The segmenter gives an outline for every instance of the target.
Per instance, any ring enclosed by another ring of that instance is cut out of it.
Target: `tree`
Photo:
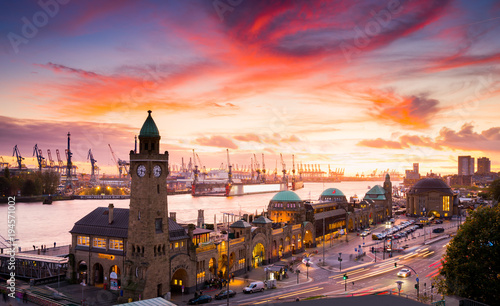
[[[500,179],[498,179],[494,181],[490,184],[489,191],[492,197],[494,203],[498,203],[500,200]]]
[[[481,207],[472,212],[448,246],[446,255],[444,256],[443,267],[441,274],[445,276],[445,282],[448,293],[471,299],[492,305],[497,303],[500,298],[500,250],[500,205],[492,208],[488,207]]]

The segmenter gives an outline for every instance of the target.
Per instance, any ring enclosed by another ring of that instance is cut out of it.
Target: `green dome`
[[[328,188],[322,192],[321,196],[346,196],[343,193],[343,192],[336,188]]]
[[[159,131],[151,115],[152,110],[148,110],[149,114],[140,131],[139,137],[160,137]]]
[[[271,199],[271,201],[284,202],[298,202],[302,201],[298,195],[295,192],[291,191],[282,191],[278,193]]]

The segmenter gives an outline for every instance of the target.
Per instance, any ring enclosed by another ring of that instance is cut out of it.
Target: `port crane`
[[[255,168],[255,172],[257,173],[256,181],[259,182],[260,182],[261,178],[261,170],[259,166],[259,164],[257,160],[256,154],[254,152],[253,156],[254,154],[254,159],[253,161],[255,165],[254,164]]]
[[[52,170],[54,167],[55,163],[52,157],[50,149],[47,149],[47,153],[49,160],[49,166]]]
[[[22,169],[22,161],[25,159],[22,157],[17,145],[16,144],[13,150],[13,157],[15,154],[18,166],[19,169]]]
[[[262,153],[262,182],[264,182],[265,184],[266,180],[266,171],[265,166],[264,153]]]
[[[62,171],[63,167],[64,169],[64,164],[60,156],[60,154],[59,149],[56,149],[56,153],[58,162],[58,171]]]
[[[281,153],[280,152],[280,157],[282,165],[282,168],[283,178],[282,178],[284,183],[287,183],[286,170],[286,165],[284,161]]]
[[[94,159],[91,148],[89,149],[87,157],[87,160],[90,160],[91,164],[91,177],[90,181],[91,183],[95,183],[96,181],[96,175],[95,177],[96,171],[98,176],[98,174],[99,168],[96,163],[98,161]]]
[[[231,184],[233,183],[232,176],[232,165],[230,163],[229,151],[230,150],[226,149],[227,157],[228,173],[228,183]]]
[[[123,172],[125,172],[125,176],[128,176],[129,174],[129,169],[130,163],[124,160],[117,158],[110,144],[108,144],[109,147],[114,161],[117,166],[119,173],[119,177],[121,177]]]
[[[33,149],[33,156],[37,155],[36,156],[37,162],[38,163],[38,167],[40,172],[42,171],[42,168],[46,166],[46,162],[44,157],[42,155],[42,150],[38,148],[37,144],[36,143]]]

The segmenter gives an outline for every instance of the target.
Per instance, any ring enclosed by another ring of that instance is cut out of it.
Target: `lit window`
[[[88,246],[86,247],[90,246],[89,237],[87,236],[77,236],[77,245],[84,246]]]
[[[450,201],[448,196],[444,196],[443,199],[443,211],[448,211],[450,210],[449,205],[450,207]]]
[[[175,248],[178,248],[179,247],[179,243],[177,242],[175,242]]]
[[[104,238],[94,238],[93,241],[93,247],[98,248],[106,248],[106,239]]]
[[[109,244],[109,248],[111,249],[118,250],[122,250],[123,252],[123,242],[122,240],[118,240],[110,239]]]

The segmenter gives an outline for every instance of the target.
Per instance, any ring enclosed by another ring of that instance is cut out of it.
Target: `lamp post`
[[[402,281],[398,281],[396,282],[398,286],[398,294],[400,297],[400,292],[402,285],[403,282]]]
[[[325,264],[325,218],[323,218],[323,267]]]
[[[297,278],[297,284],[299,284],[299,278],[300,270],[296,270]]]

